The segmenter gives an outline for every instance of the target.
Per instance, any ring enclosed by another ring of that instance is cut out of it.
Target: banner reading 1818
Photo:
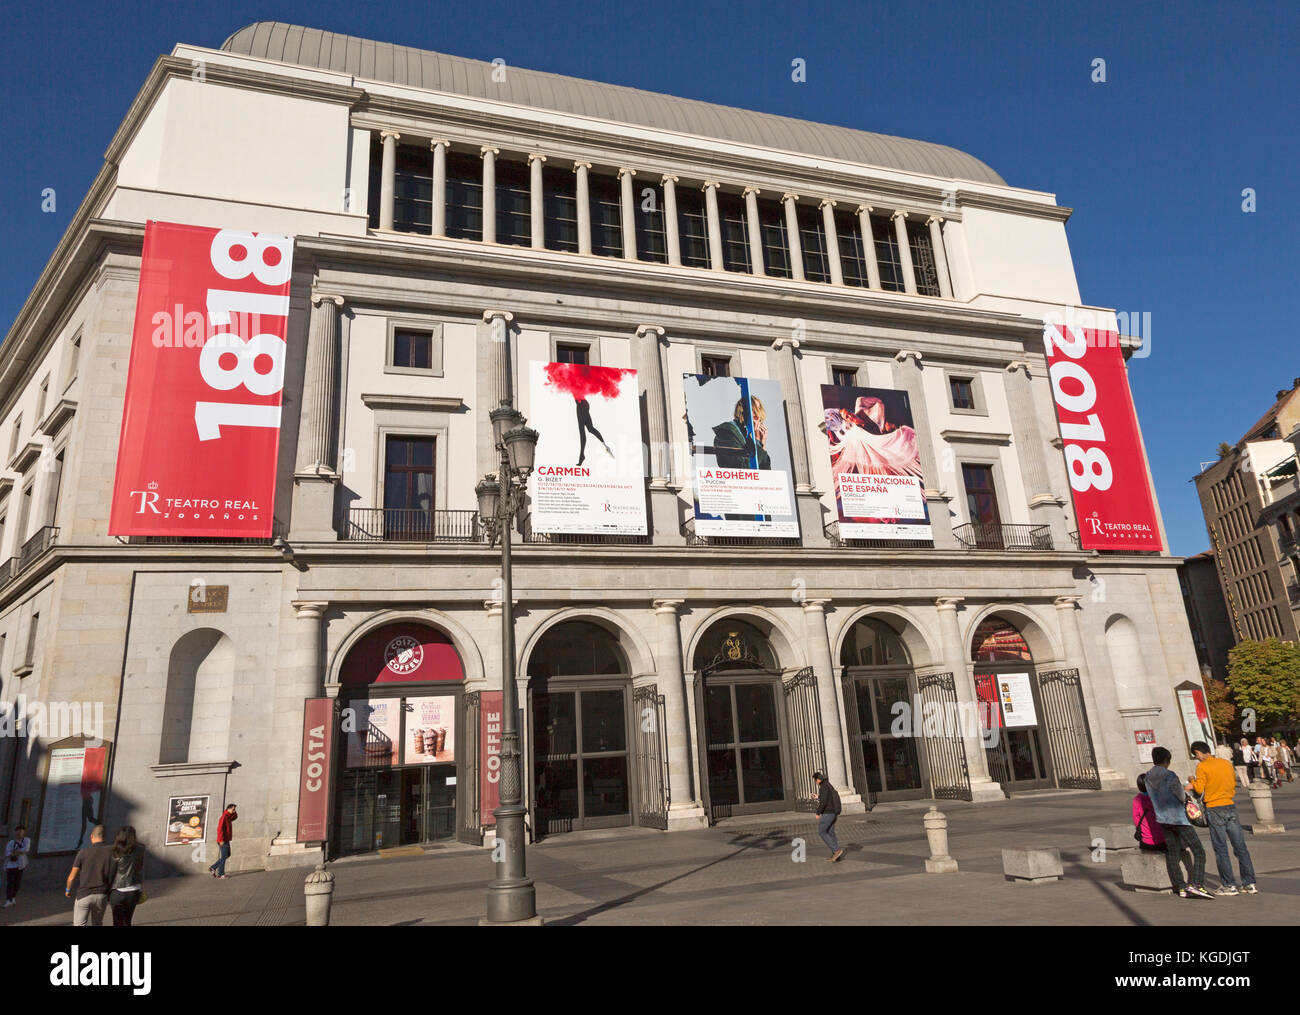
[[[286,237],[150,221],[146,229],[109,531],[111,535],[264,537],[271,536],[292,264],[292,240]]]

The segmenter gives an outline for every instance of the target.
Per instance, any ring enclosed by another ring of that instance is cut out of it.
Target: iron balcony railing
[[[798,537],[724,536],[699,535],[695,532],[694,519],[687,519],[681,530],[688,546],[733,547],[763,547],[776,548],[801,546],[803,541]]]
[[[833,547],[859,549],[934,549],[933,539],[863,538],[854,537],[844,538],[840,533],[840,525],[838,521],[833,521],[824,526],[825,534]]]
[[[613,544],[618,545],[650,545],[651,537],[647,534],[619,534],[615,533],[603,534],[571,533],[539,533],[528,529],[523,536],[523,543],[597,545]]]
[[[59,532],[59,528],[55,526],[46,526],[40,529],[25,541],[17,557],[16,572],[23,570],[53,546]]]
[[[271,546],[279,539],[284,539],[287,535],[287,525],[278,519],[273,519],[272,532],[270,537],[189,536],[157,535],[138,537],[131,537],[132,542],[138,542],[143,545],[224,545]]]
[[[966,549],[1023,551],[1028,550],[1054,550],[1049,526],[1024,524],[992,524],[975,522],[955,527],[953,532],[959,543]]]
[[[368,508],[350,508],[341,537],[348,541],[443,542],[480,542],[483,538],[477,512],[473,510],[435,510]]]
[[[17,577],[18,571],[18,558],[10,558],[0,565],[0,591],[6,587]]]

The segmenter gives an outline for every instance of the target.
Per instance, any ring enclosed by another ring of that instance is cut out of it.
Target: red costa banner
[[[265,537],[271,536],[292,264],[292,238],[150,221],[146,229],[109,531],[110,535]]]
[[[495,825],[494,810],[500,806],[501,740],[503,713],[503,693],[499,691],[483,691],[480,698],[480,821],[483,826]]]
[[[322,842],[328,838],[327,824],[329,811],[330,773],[333,744],[333,701],[329,698],[305,699],[303,740],[300,770],[300,785],[296,842]]]
[[[1116,333],[1049,324],[1045,325],[1044,336],[1049,372],[1082,547],[1086,549],[1154,551],[1163,550],[1132,398]]]

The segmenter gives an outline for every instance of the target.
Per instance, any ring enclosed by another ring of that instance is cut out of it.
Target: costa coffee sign
[[[150,221],[146,229],[109,531],[111,535],[266,537],[271,535],[285,362],[293,241],[288,237]]]
[[[1047,362],[1082,548],[1086,549],[1156,551],[1163,550],[1131,394],[1116,332],[1083,329],[1049,323],[1044,331]]]
[[[296,841],[301,842],[320,842],[327,840],[330,790],[330,771],[333,746],[333,701],[328,698],[314,698],[305,700],[297,831]]]
[[[503,712],[503,694],[499,691],[483,691],[480,700],[480,821],[483,826],[495,825],[494,811],[500,806],[501,742]]]

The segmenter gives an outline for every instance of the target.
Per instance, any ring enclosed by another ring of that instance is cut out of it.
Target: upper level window
[[[866,288],[868,285],[868,275],[860,225],[856,215],[842,210],[835,210],[836,229],[843,277],[846,285]]]
[[[901,292],[905,291],[901,262],[893,221],[885,217],[872,215],[871,220],[873,235],[881,281],[882,290]]]
[[[730,377],[730,359],[725,357],[701,355],[701,371],[705,376],[714,377]]]
[[[703,193],[687,187],[677,188],[678,226],[682,265],[707,268],[711,266],[708,249],[707,222]]]
[[[401,328],[395,328],[393,334],[391,366],[414,369],[432,369],[432,356],[433,336],[432,331]]]
[[[20,414],[15,418],[11,435],[11,440],[9,450],[9,458],[12,459],[17,450],[21,434],[22,422],[22,415]]]
[[[723,254],[723,268],[728,271],[751,273],[752,269],[750,254],[749,233],[746,211],[742,199],[736,194],[717,194]]]
[[[556,362],[570,364],[589,365],[589,347],[584,345],[557,343],[556,348]]]
[[[576,178],[571,170],[547,167],[543,172],[543,203],[545,248],[552,250],[574,252],[579,251],[576,204]]]
[[[73,337],[69,345],[69,352],[67,372],[67,380],[65,386],[70,384],[76,379],[81,351],[82,335],[80,329]]]
[[[523,163],[498,160],[495,164],[496,194],[496,242],[504,244],[527,246],[531,245],[531,218],[530,177],[529,168]]]
[[[403,437],[391,436],[387,439],[385,453],[384,505],[384,527],[386,539],[410,538],[418,535],[429,527],[429,517],[434,510],[435,450],[435,437]]]
[[[619,181],[613,177],[597,175],[589,175],[592,245],[592,253],[602,256],[619,257],[623,255],[621,220],[621,189]]]
[[[832,383],[837,386],[846,387],[852,387],[857,385],[857,372],[854,368],[834,366],[832,368]]]
[[[941,296],[938,269],[933,250],[929,228],[922,222],[909,219],[907,223],[907,233],[918,295]]]
[[[952,377],[950,381],[950,386],[953,408],[972,410],[976,408],[976,404],[972,378],[962,377]]]
[[[431,229],[432,163],[429,151],[413,145],[398,144],[395,151],[394,172],[394,231],[429,233]],[[378,228],[382,170],[382,141],[376,137],[371,146],[371,171],[369,185],[369,219],[371,228]]]
[[[829,265],[821,210],[807,205],[798,205],[797,210],[806,281],[830,282]]]
[[[446,236],[453,238],[482,240],[482,177],[481,161],[478,157],[463,153],[448,152],[446,159]]]
[[[635,184],[634,191],[636,195],[634,214],[636,233],[636,253],[639,260],[657,263],[667,263],[667,249],[665,231],[665,220],[662,201],[662,185],[647,181]]]
[[[50,379],[48,374],[42,379],[39,390],[35,419],[38,425],[44,419]]]
[[[792,274],[783,208],[778,201],[759,201],[758,206],[766,275],[778,277],[791,278]]]

